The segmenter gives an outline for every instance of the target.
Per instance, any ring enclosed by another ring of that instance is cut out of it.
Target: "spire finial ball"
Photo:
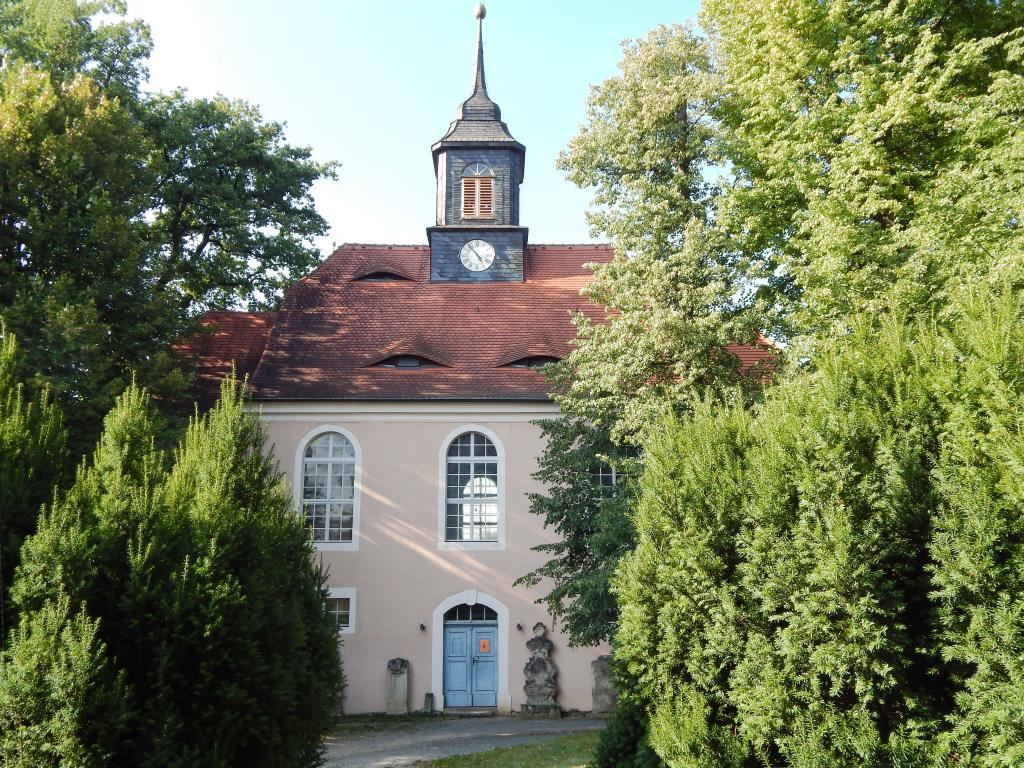
[[[474,14],[476,19],[484,19],[486,15],[486,7],[483,3],[479,3],[475,8]]]

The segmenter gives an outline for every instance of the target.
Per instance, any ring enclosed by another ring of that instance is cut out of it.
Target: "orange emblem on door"
[[[481,638],[479,641],[479,653],[489,653],[490,643],[489,639],[485,638]]]

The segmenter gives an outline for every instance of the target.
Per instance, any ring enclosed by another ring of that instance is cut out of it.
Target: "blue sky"
[[[333,228],[320,247],[348,242],[425,243],[425,227],[434,223],[431,144],[444,134],[458,105],[470,92],[475,45],[474,3],[466,0],[359,2],[352,0],[173,0],[128,0],[129,15],[149,22],[156,46],[150,62],[150,87],[160,91],[184,86],[193,97],[221,93],[259,105],[265,119],[285,122],[290,143],[312,146],[316,159],[340,161],[339,180],[318,183],[314,191],[319,209]],[[533,243],[590,242],[584,216],[591,193],[575,188],[555,167],[556,158],[583,121],[588,87],[615,73],[622,39],[640,37],[657,24],[694,20],[698,0],[595,1],[492,0],[483,29],[488,87],[513,135],[527,147],[526,177],[522,190],[521,224],[528,226]]]

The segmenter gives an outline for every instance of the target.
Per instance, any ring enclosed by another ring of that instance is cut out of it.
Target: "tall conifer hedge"
[[[4,647],[7,630],[16,625],[16,617],[8,602],[10,583],[19,560],[21,544],[26,536],[35,530],[36,519],[42,505],[51,500],[54,487],[60,482],[67,453],[67,435],[60,412],[45,390],[30,400],[16,373],[19,361],[18,349],[15,337],[0,320],[0,650]]]
[[[80,468],[74,485],[41,516],[38,532],[27,540],[11,595],[23,619],[0,671],[0,763],[13,766],[294,767],[320,764],[321,746],[342,683],[336,631],[323,607],[323,575],[274,465],[263,453],[264,434],[256,415],[245,412],[239,383],[227,381],[216,408],[194,421],[171,458],[155,450],[152,414],[146,392],[131,386],[108,415],[96,452]]]
[[[623,612],[616,653],[636,696],[649,708],[652,744],[670,766],[996,766],[1024,765],[1024,337],[1024,299],[1007,293],[962,301],[948,331],[922,321],[860,320],[849,335],[824,347],[809,368],[784,379],[757,409],[707,407],[651,437],[636,520],[640,545],[624,560],[616,582]]]

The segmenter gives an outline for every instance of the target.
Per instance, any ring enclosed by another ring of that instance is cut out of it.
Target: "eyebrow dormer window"
[[[430,368],[439,367],[439,363],[424,357],[412,355],[398,355],[383,360],[376,364],[379,367],[407,369]]]
[[[467,166],[464,170],[462,176],[462,219],[493,219],[493,197],[494,173],[488,166],[482,163],[475,163]]]
[[[529,356],[515,361],[508,364],[509,367],[518,368],[538,368],[549,364],[558,362],[559,358],[551,356]]]
[[[384,271],[374,271],[352,278],[356,281],[367,282],[410,282],[410,279],[392,272]]]

